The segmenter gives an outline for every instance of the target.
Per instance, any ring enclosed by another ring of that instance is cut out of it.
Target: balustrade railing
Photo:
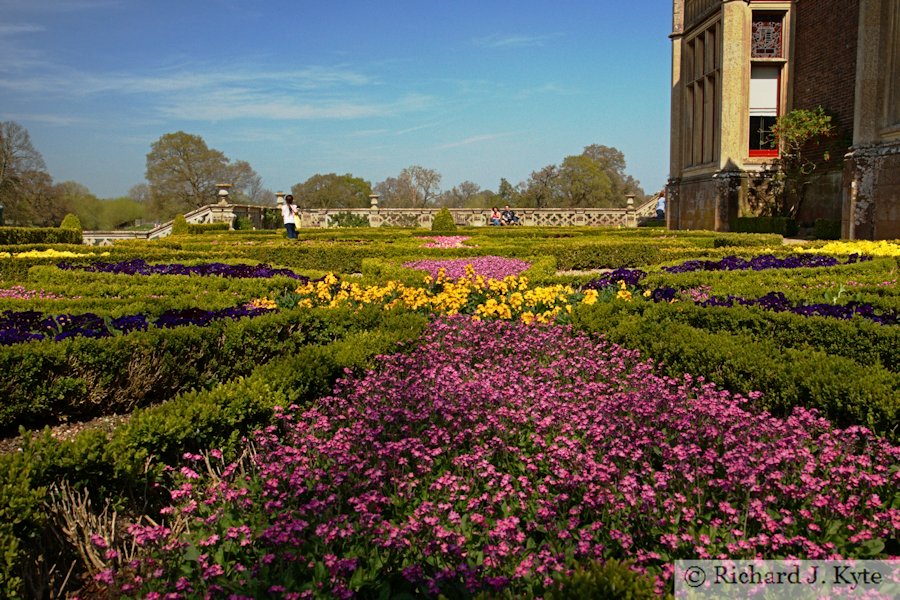
[[[655,217],[656,198],[652,197],[646,202],[636,207],[618,208],[514,208],[523,225],[546,227],[636,227],[640,221]],[[415,227],[430,228],[438,208],[381,208],[374,207],[361,209],[301,209],[299,228],[323,228],[334,227],[336,219],[339,215],[351,214],[367,218],[371,227]],[[219,204],[203,206],[185,214],[186,222],[196,224],[224,222],[231,224],[237,217],[249,220],[256,229],[281,229],[280,209],[273,206]],[[155,240],[170,235],[172,230],[171,221],[147,231],[83,231],[84,243],[90,245],[109,245],[118,240],[133,239]],[[490,209],[450,208],[450,213],[459,226],[489,226]]]

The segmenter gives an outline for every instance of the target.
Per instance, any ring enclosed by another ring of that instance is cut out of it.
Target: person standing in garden
[[[286,195],[284,199],[284,203],[281,208],[283,219],[287,234],[288,239],[297,239],[296,224],[296,218],[298,214],[298,210],[294,204],[292,195]]]
[[[665,216],[665,209],[666,203],[665,192],[664,190],[660,192],[657,202],[656,207],[657,220],[664,220]]]

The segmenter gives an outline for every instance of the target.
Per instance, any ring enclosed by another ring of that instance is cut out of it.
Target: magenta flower
[[[255,460],[248,474],[195,482],[193,496],[178,503],[195,513],[182,543],[156,555],[172,570],[156,584],[148,578],[135,591],[164,591],[184,571],[197,595],[227,584],[235,595],[264,596],[267,588],[250,576],[242,583],[205,561],[184,560],[204,540],[208,556],[236,556],[249,573],[265,573],[265,586],[283,585],[285,592],[323,597],[347,597],[376,590],[386,578],[401,577],[408,588],[430,596],[457,590],[525,596],[542,595],[554,576],[597,558],[628,558],[663,579],[671,577],[670,562],[677,558],[783,556],[818,559],[875,554],[900,532],[898,503],[900,450],[860,427],[837,430],[815,413],[801,408],[783,420],[751,409],[747,399],[687,375],[679,379],[664,377],[636,352],[565,327],[454,318],[436,320],[420,340],[394,355],[380,357],[375,369],[339,381],[333,394],[307,407],[279,410],[280,424],[257,432]]]
[[[476,275],[480,275],[488,279],[494,279],[501,280],[509,276],[514,276],[518,275],[530,267],[530,263],[520,260],[491,256],[458,259],[436,260],[428,259],[404,263],[403,267],[427,271],[433,278],[437,277],[440,269],[444,269],[448,279],[458,279],[466,276],[466,266],[471,265],[474,269]]]

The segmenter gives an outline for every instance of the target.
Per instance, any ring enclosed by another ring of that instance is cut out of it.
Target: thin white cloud
[[[492,34],[492,35],[480,38],[474,39],[473,43],[477,46],[488,48],[512,48],[541,47],[551,40],[559,36],[554,34],[542,35],[500,34]]]
[[[314,67],[289,71],[268,71],[249,66],[244,68],[232,67],[227,69],[178,67],[156,74],[133,75],[117,74],[92,74],[62,69],[46,68],[42,74],[34,73],[12,79],[0,80],[0,86],[22,93],[54,93],[72,96],[115,93],[128,94],[164,94],[255,86],[296,91],[328,90],[332,88],[374,86],[376,82],[370,77],[350,70],[339,68]]]
[[[40,33],[46,31],[45,27],[39,25],[29,24],[11,24],[8,23],[4,24],[0,24],[0,37],[32,33]]]
[[[511,131],[506,133],[484,134],[485,135],[472,136],[459,141],[441,145],[436,148],[440,149],[447,149],[471,145],[493,140],[512,135]]]
[[[524,88],[520,90],[515,94],[514,98],[521,101],[539,95],[548,95],[571,96],[580,92],[572,88],[564,87],[554,83],[548,83],[542,85],[528,88]]]
[[[106,8],[123,4],[123,0],[0,0],[0,10],[15,10],[21,12],[53,12],[57,13],[62,12],[76,12]]]
[[[270,95],[249,89],[229,89],[198,96],[194,95],[184,95],[159,107],[162,114],[168,118],[214,122],[219,121],[243,119],[282,120],[286,121],[311,120],[355,119],[390,116],[420,110],[430,103],[429,97],[418,95],[408,95],[392,102],[377,103],[337,97],[329,98],[302,98],[286,95]]]
[[[9,120],[21,122],[34,122],[52,125],[59,125],[66,126],[89,123],[90,121],[85,119],[54,114],[37,114],[15,113],[0,113],[2,120]]]

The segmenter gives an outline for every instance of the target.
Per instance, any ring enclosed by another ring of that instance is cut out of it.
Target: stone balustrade
[[[545,227],[636,227],[640,221],[655,218],[656,197],[636,207],[630,204],[628,208],[514,208],[523,225]],[[351,214],[366,217],[371,227],[413,227],[430,228],[438,208],[381,208],[374,206],[369,208],[349,209],[301,209],[299,228],[326,228],[334,226],[334,217],[341,214]],[[278,229],[282,228],[280,210],[274,206],[239,205],[221,203],[208,205],[185,214],[188,223],[198,224],[223,222],[231,224],[236,217],[248,220],[258,229]],[[110,245],[118,240],[133,239],[155,240],[171,234],[172,222],[167,222],[147,231],[83,231],[84,243],[90,245]],[[458,226],[488,226],[490,208],[450,208],[450,212]]]

